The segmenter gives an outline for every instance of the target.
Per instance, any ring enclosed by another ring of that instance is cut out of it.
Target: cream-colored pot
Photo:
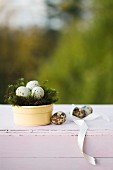
[[[13,111],[14,115],[14,123],[17,125],[30,126],[45,125],[50,124],[50,119],[52,114],[53,108],[53,104],[49,105],[35,106],[12,106]]]

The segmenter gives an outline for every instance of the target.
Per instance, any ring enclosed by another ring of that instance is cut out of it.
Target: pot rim
[[[10,105],[14,108],[30,108],[28,109],[33,108],[34,108],[34,109],[38,107],[39,108],[49,107],[53,105],[54,104],[47,104],[49,105],[45,105],[33,106],[22,106],[14,105],[16,106],[12,105]]]

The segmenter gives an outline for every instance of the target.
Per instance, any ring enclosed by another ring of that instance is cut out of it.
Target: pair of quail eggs
[[[44,91],[42,87],[40,87],[39,82],[36,80],[31,80],[33,81],[29,81],[26,85],[27,86],[21,86],[16,89],[16,95],[19,96],[26,97],[33,96],[38,99],[41,99],[44,95]]]
[[[79,107],[75,107],[73,111],[72,115],[82,119],[83,118],[87,116],[92,113],[93,113],[93,110],[91,106],[84,106],[80,108]]]

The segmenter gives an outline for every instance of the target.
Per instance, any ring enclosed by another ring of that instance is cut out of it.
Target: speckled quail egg
[[[93,112],[93,110],[91,106],[84,106],[83,105],[82,110],[84,110],[86,115],[87,116]]]
[[[44,95],[44,91],[42,87],[38,86],[36,88],[35,86],[32,90],[32,96],[33,96],[38,99],[41,99]]]
[[[17,96],[28,97],[30,95],[30,91],[27,87],[23,86],[21,86],[16,89],[16,94]]]
[[[73,111],[72,115],[82,119],[83,118],[87,115],[86,114],[84,110],[80,108],[76,107],[75,107]]]
[[[54,124],[59,125],[63,124],[66,120],[66,114],[64,112],[60,111],[59,111],[55,113],[51,116],[51,122]]]
[[[39,86],[39,82],[36,80],[31,80],[33,81],[29,81],[26,86],[28,88],[31,90],[35,87]]]

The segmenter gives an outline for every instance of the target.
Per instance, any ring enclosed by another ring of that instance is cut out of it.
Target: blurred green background
[[[38,0],[34,0],[29,5],[27,0],[22,5],[20,0],[20,4],[13,0],[1,1],[0,8],[0,103],[4,103],[4,97],[7,85],[15,82],[18,78],[23,77],[29,80],[37,79],[41,82],[44,80],[49,80],[49,85],[59,91],[59,103],[74,103],[79,104],[83,103],[96,104],[113,104],[113,29],[113,0],[53,0],[43,0],[43,3]],[[41,15],[40,12],[43,6],[43,12]]]

